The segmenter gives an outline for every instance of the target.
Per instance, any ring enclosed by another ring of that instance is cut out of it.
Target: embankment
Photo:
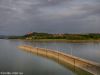
[[[51,58],[57,59],[58,61],[59,63],[59,61],[67,64],[68,63],[74,66],[86,71],[94,75],[100,75],[100,64],[98,63],[97,63],[87,60],[77,57],[71,55],[56,51],[57,50],[53,50],[41,48],[34,48],[30,46],[19,46],[19,48],[33,53],[45,56]]]

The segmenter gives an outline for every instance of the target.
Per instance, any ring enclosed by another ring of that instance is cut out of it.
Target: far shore
[[[26,41],[37,42],[61,42],[74,43],[100,43],[100,40],[72,40],[60,39],[36,39],[32,40],[22,39],[15,39],[18,40]]]

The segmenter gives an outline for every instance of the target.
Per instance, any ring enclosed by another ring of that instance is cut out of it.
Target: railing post
[[[59,62],[59,49],[58,51],[58,64]]]
[[[75,57],[74,59],[74,73],[75,71],[75,65],[76,67]]]
[[[47,48],[46,50],[46,57],[47,55]]]
[[[38,54],[38,47],[37,49],[37,56]]]

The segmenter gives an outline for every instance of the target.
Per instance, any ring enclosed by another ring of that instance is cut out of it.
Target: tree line
[[[37,39],[60,39],[73,40],[99,40],[100,38],[100,34],[99,33],[95,33],[83,34],[56,34],[42,33],[33,32],[31,33],[26,34],[20,37],[23,39],[30,39],[28,40]]]

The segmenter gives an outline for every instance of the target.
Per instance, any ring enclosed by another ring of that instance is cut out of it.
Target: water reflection
[[[39,56],[25,52],[22,51],[17,48],[17,46],[26,44],[27,45],[32,45],[30,46],[45,48],[57,50],[77,56],[87,59],[100,63],[100,53],[99,55],[100,51],[100,43],[70,43],[60,42],[62,43],[58,42],[30,42],[26,41],[10,40],[0,40],[0,71],[13,71],[24,72],[25,75],[42,75],[40,74],[45,75],[89,75],[89,74],[83,71],[68,64],[68,65],[65,64],[61,62],[58,63],[58,61],[51,59],[53,60],[51,60],[47,58],[44,59],[44,57]],[[71,52],[72,49],[72,54]]]
[[[58,59],[56,59],[52,57],[48,57],[47,55],[43,55],[35,53],[32,53],[28,51],[24,50],[25,51],[28,53],[33,54],[35,54],[37,56],[41,56],[50,60],[52,60],[66,68],[70,70],[76,74],[77,75],[94,75],[81,69],[69,64],[70,63],[64,63],[63,61],[59,61],[59,57],[58,55]]]
[[[62,52],[74,55],[85,59],[100,63],[100,43],[73,43],[59,42],[31,42],[25,41],[24,44],[26,44],[36,47],[45,48],[49,49],[58,50]]]
[[[60,65],[56,63],[55,62],[48,59],[44,59],[43,57],[34,55],[29,53],[25,52],[22,51],[17,48],[18,45],[25,44],[24,42],[13,41],[9,40],[11,41],[7,40],[0,40],[0,72],[23,72],[24,74],[25,75],[76,75],[75,73],[68,69],[63,67],[63,66]]]

